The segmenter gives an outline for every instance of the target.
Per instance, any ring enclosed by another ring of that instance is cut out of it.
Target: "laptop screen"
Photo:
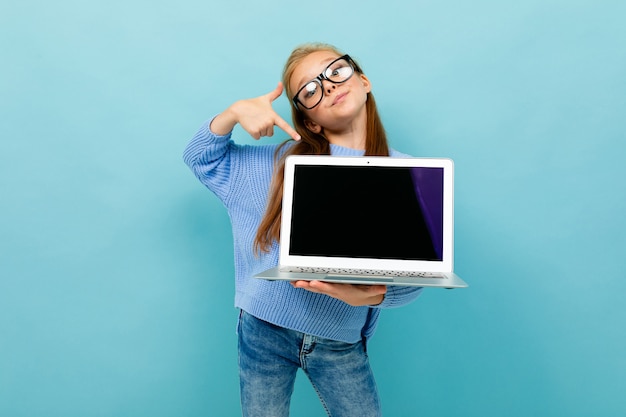
[[[441,261],[443,254],[443,218],[444,176],[443,168],[435,167],[359,166],[311,165],[295,165],[291,227],[289,247],[289,255],[307,256]]]

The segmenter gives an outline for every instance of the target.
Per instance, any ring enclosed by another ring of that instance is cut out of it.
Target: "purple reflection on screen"
[[[415,186],[416,192],[433,244],[435,251],[440,259],[442,259],[443,245],[443,168],[417,167],[411,169],[411,175]]]

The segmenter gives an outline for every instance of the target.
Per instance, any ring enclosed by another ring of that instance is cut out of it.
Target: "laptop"
[[[309,280],[370,285],[375,284],[451,288],[461,288],[469,286],[453,272],[453,163],[451,159],[431,158],[351,157],[306,155],[287,157],[285,165],[281,228],[278,266],[258,274],[254,278],[272,280]]]

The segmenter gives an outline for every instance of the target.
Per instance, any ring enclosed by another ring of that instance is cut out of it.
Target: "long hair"
[[[254,243],[254,249],[257,254],[261,251],[268,252],[274,242],[279,241],[280,231],[285,158],[290,155],[330,155],[330,145],[328,141],[323,135],[312,132],[305,126],[306,115],[295,107],[290,99],[292,119],[295,130],[301,135],[301,139],[291,146],[285,149],[285,144],[295,142],[291,139],[282,143],[277,149],[275,155],[275,167],[268,197],[268,201],[265,213],[258,228]],[[380,119],[374,98],[371,92],[367,94],[366,109],[367,117],[365,155],[380,156],[389,156],[389,150],[385,131]],[[338,57],[344,54],[332,45],[321,43],[309,43],[300,46],[293,50],[284,67],[282,79],[286,94],[289,99],[293,96],[290,86],[290,79],[296,67],[305,57],[314,52],[321,51],[328,51],[336,53]],[[359,65],[354,61],[356,72],[362,73]]]

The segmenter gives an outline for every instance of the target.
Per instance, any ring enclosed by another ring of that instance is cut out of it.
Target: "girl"
[[[325,154],[349,156],[375,155],[402,156],[389,148],[371,91],[371,83],[354,60],[332,46],[324,44],[307,44],[294,49],[284,68],[282,83],[266,95],[236,102],[201,127],[184,152],[184,160],[200,181],[219,197],[229,212],[233,231],[236,287],[235,304],[240,310],[238,335],[241,399],[244,416],[287,416],[297,370],[302,369],[311,382],[329,416],[381,416],[380,402],[366,351],[366,340],[374,334],[381,309],[408,304],[420,294],[422,288],[416,288],[333,284],[319,281],[271,282],[250,277],[277,264],[284,158],[293,154]],[[231,141],[231,133],[237,123],[255,139],[272,135],[276,125],[292,138],[280,145],[240,146]],[[284,87],[290,101],[295,129],[275,113],[271,103],[283,93]]]

